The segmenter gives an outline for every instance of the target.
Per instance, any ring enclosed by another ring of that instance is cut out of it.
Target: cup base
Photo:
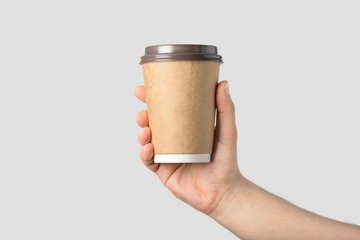
[[[157,163],[209,163],[211,159],[211,154],[155,154],[154,157],[154,162]]]

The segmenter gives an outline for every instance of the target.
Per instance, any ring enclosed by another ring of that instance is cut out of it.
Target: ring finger
[[[139,143],[143,146],[149,143],[150,143],[151,139],[151,131],[149,127],[143,127],[145,128],[141,129],[140,134],[139,132],[138,139]]]

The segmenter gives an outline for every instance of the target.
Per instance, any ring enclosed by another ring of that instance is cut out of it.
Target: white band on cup
[[[210,162],[211,158],[211,154],[155,154],[154,157],[154,162],[157,163],[206,163]]]

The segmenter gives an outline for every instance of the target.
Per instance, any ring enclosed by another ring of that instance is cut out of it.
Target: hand
[[[219,207],[227,194],[233,192],[233,189],[239,185],[239,181],[243,178],[239,170],[237,162],[237,132],[235,120],[235,109],[234,104],[229,94],[229,86],[227,81],[223,81],[217,85],[216,94],[216,99],[217,115],[212,158],[210,163],[154,163],[153,158],[154,152],[154,148],[151,142],[151,130],[148,125],[147,111],[144,110],[139,112],[136,119],[138,124],[142,129],[138,137],[139,142],[142,146],[140,153],[140,157],[145,165],[152,171],[155,172],[165,186],[177,197],[197,209],[208,215],[214,215],[219,209]],[[135,96],[142,101],[146,103],[144,86],[138,86],[135,90]]]
[[[208,215],[242,239],[348,239],[360,239],[360,227],[355,225],[347,224],[325,218],[300,208],[283,199],[272,194],[261,188],[241,175],[237,162],[237,133],[235,121],[235,109],[229,94],[227,82],[224,81],[217,85],[216,96],[217,117],[212,158],[210,163],[190,163],[184,164],[162,163],[154,163],[153,158],[154,149],[151,143],[151,131],[148,125],[147,111],[140,111],[137,117],[137,123],[143,128],[139,135],[139,142],[143,146],[140,152],[140,156],[144,164],[151,170],[156,173],[164,185],[169,188],[175,196],[197,209]],[[135,89],[135,94],[141,101],[146,102],[144,86],[140,86]]]

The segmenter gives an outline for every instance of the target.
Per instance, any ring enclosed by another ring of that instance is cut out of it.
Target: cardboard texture
[[[165,62],[151,62],[143,64],[143,70],[145,85],[146,98],[148,110],[149,125],[152,133],[152,142],[154,146],[155,154],[197,154],[212,153],[214,128],[215,106],[215,93],[218,80],[220,63],[213,61],[169,61]]]

